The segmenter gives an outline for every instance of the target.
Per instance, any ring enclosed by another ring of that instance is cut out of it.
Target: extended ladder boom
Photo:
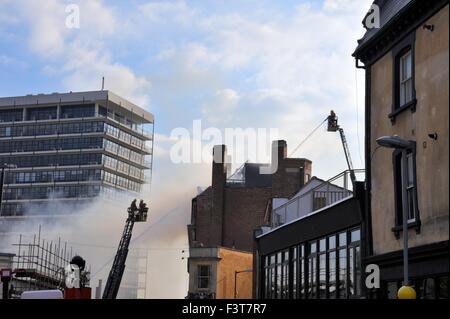
[[[350,153],[344,131],[342,128],[339,128],[339,130],[344,151],[346,158],[347,164],[349,168],[350,176],[352,182],[354,187],[356,179],[354,172],[354,170],[351,158]]]
[[[128,216],[115,258],[106,283],[102,298],[105,299],[116,299],[116,298],[120,285],[125,268],[125,265],[129,249],[128,250],[131,239],[133,227],[135,222],[146,222],[148,209],[145,203],[141,200],[138,208],[137,206],[135,198],[128,209]]]
[[[341,128],[338,124],[338,122],[336,114],[332,111],[331,111],[329,116],[328,117],[328,131],[333,132],[339,131],[341,140],[343,146],[344,152],[349,170],[351,180],[352,182],[354,188],[355,186],[356,179],[349,149],[347,141],[344,132],[343,128]]]

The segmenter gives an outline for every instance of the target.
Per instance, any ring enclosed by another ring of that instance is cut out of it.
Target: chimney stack
[[[286,157],[287,159],[287,142],[284,140],[276,140],[272,142],[272,163],[281,163]]]
[[[212,181],[212,222],[211,229],[213,229],[209,235],[211,240],[209,241],[214,245],[222,245],[223,239],[222,233],[223,233],[224,198],[227,175],[227,166],[226,159],[228,159],[226,152],[226,145],[217,145],[213,147]]]

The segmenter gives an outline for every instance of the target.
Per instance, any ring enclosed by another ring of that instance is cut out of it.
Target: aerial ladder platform
[[[339,131],[341,140],[343,147],[348,167],[353,188],[354,190],[356,179],[354,169],[346,137],[345,136],[343,128],[338,125],[338,119],[334,111],[332,109],[327,119],[328,122],[327,131],[332,132],[334,132]]]
[[[126,261],[129,249],[129,245],[131,240],[133,227],[135,222],[146,222],[147,218],[148,208],[142,199],[137,207],[136,200],[135,198],[127,210],[128,214],[124,229],[113,264],[111,269],[103,292],[102,299],[116,299],[123,275],[125,269]]]

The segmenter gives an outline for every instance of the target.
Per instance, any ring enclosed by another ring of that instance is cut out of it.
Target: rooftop
[[[322,211],[350,198],[354,197],[354,192],[349,169],[326,181],[313,176],[309,182],[304,185],[295,195],[288,199],[279,198],[273,199],[271,217],[269,221],[271,230],[276,229],[284,225]],[[357,169],[353,171],[360,182],[365,179],[365,171],[362,169]]]
[[[246,162],[239,168],[229,177],[227,179],[227,186],[239,185],[249,187],[267,187],[271,186],[272,180],[272,176],[269,174],[260,174],[260,168],[268,164],[250,163]]]
[[[101,90],[99,91],[71,92],[67,93],[58,93],[30,95],[10,97],[0,97],[0,108],[2,107],[38,105],[57,104],[62,103],[72,103],[81,102],[85,103],[90,102],[96,102],[102,104],[112,104],[139,116],[147,123],[154,123],[154,115],[126,99],[108,90]]]
[[[380,8],[380,28],[374,28],[368,29],[362,38],[358,41],[358,45],[355,51],[354,55],[357,55],[358,51],[359,51],[375,38],[382,30],[389,26],[390,23],[398,18],[405,9],[415,1],[413,0],[376,0],[372,3]],[[363,20],[363,25],[365,26],[366,15]]]

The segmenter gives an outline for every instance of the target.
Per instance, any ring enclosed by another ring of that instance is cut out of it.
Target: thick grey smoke
[[[145,298],[185,298],[187,291],[187,268],[188,246],[186,225],[190,222],[191,198],[197,194],[197,185],[208,185],[210,166],[206,164],[173,164],[170,160],[168,152],[156,149],[153,169],[152,194],[145,190],[141,196],[149,206],[149,214],[147,223],[136,223],[133,233],[131,248],[147,252]],[[50,204],[47,209],[52,218],[46,219],[31,216],[32,212],[28,212],[30,218],[26,218],[24,222],[14,224],[9,230],[9,235],[0,237],[0,252],[16,252],[11,244],[18,241],[18,235],[23,234],[25,239],[32,240],[32,234],[37,233],[41,224],[41,237],[56,242],[60,238],[73,247],[73,251],[84,258],[91,269],[91,286],[94,292],[99,279],[103,279],[103,287],[109,272],[123,229],[127,215],[126,210],[133,198],[116,202],[97,199],[81,210],[75,210],[72,206],[64,204]],[[127,275],[126,269],[124,279]]]
[[[29,216],[23,222],[11,224],[10,232],[0,238],[0,251],[17,253],[17,248],[11,245],[19,242],[19,234],[22,234],[22,242],[32,242],[33,234],[37,234],[41,226],[41,238],[47,241],[58,242],[58,237],[74,250],[72,255],[79,254],[84,258],[91,269],[91,287],[96,288],[99,279],[103,279],[104,285],[124,227],[127,214],[126,210],[132,199],[121,202],[113,202],[97,199],[81,211],[74,212],[72,205],[56,204],[48,205],[48,210],[54,218],[44,218]],[[134,228],[128,264],[133,268],[133,250],[140,249],[147,257],[147,272],[146,276],[147,286],[145,297],[150,298],[183,298],[185,293],[182,289],[185,284],[186,267],[179,267],[183,262],[182,249],[187,250],[186,231],[188,205],[181,206],[176,204],[175,198],[170,198],[167,193],[165,197],[170,204],[175,203],[164,208],[160,205],[150,203],[149,220],[145,223],[136,223]],[[163,277],[167,277],[165,282],[158,282]],[[174,274],[168,273],[170,268]]]
[[[92,272],[97,274],[91,281],[91,286],[95,286],[98,278],[106,277],[111,265],[110,256],[114,256],[122,231],[123,226],[127,215],[126,210],[129,200],[121,202],[112,202],[100,199],[96,199],[87,206],[80,209],[72,205],[59,202],[52,202],[43,209],[51,217],[35,217],[30,206],[24,220],[9,225],[9,233],[1,240],[0,250],[17,253],[17,247],[12,247],[11,243],[18,243],[20,234],[24,243],[33,241],[32,234],[37,234],[40,226],[41,230],[41,240],[58,242],[58,237],[72,249],[72,255],[79,254],[85,259]],[[100,272],[95,271],[99,265],[110,263]],[[138,224],[135,231],[140,231]]]

